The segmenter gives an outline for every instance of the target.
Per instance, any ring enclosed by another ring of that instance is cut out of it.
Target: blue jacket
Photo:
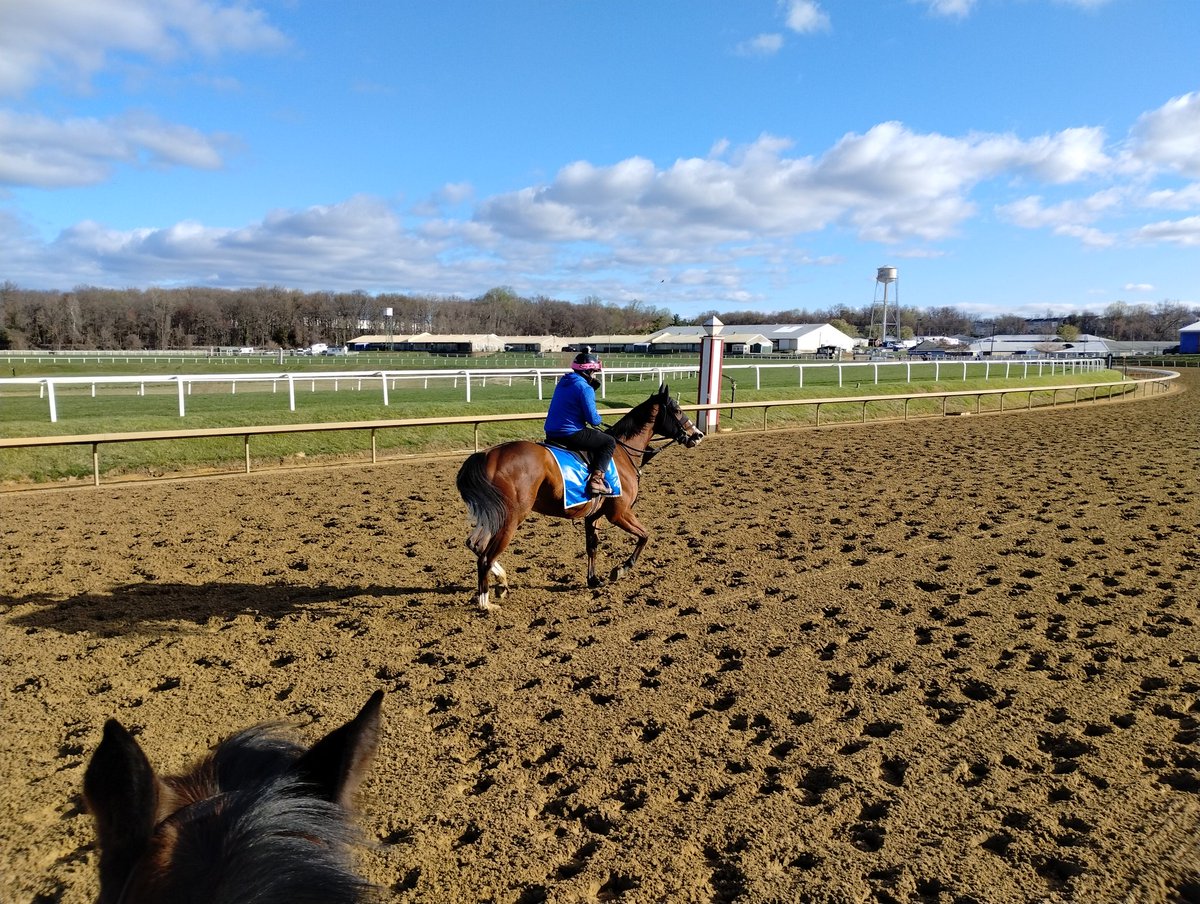
[[[552,437],[564,437],[578,432],[588,426],[600,426],[601,418],[596,407],[595,392],[586,378],[572,370],[564,375],[558,382],[554,391],[545,423],[545,433]]]

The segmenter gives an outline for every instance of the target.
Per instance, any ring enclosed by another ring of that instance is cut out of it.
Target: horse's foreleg
[[[610,517],[610,521],[616,526],[635,536],[637,541],[633,550],[626,560],[620,565],[613,568],[610,577],[610,581],[616,581],[633,569],[649,539],[649,534],[629,508],[624,511]]]
[[[599,545],[599,537],[596,525],[597,517],[588,517],[584,519],[585,533],[585,545],[587,557],[587,585],[592,588],[599,586],[601,582],[596,573],[596,557]]]

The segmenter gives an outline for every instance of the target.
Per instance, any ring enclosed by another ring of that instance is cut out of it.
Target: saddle
[[[564,508],[569,509],[600,497],[587,495],[586,486],[591,469],[590,457],[581,452],[563,447],[551,440],[540,443],[550,451],[558,465],[564,488]],[[612,496],[621,496],[621,490],[619,477],[614,461],[610,460],[605,472],[605,477],[612,490]]]

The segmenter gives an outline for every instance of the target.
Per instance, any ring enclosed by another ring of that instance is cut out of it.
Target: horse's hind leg
[[[507,595],[509,588],[506,572],[498,561],[493,561],[490,568],[490,573],[496,584],[496,595],[498,599],[502,599]]]
[[[501,600],[507,595],[509,588],[506,571],[498,562],[498,557],[507,547],[516,531],[517,525],[508,523],[492,537],[485,550],[477,559],[477,606],[484,611],[497,611],[500,607],[490,601],[489,584],[494,580],[496,587],[496,597]]]
[[[489,561],[486,553],[477,557],[477,590],[476,601],[479,608],[485,611],[494,611],[500,607],[491,603],[489,597],[489,580],[495,564]]]

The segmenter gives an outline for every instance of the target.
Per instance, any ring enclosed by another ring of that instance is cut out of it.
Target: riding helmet
[[[583,350],[574,358],[571,364],[571,369],[585,376],[589,376],[602,371],[603,367],[601,360],[596,356],[592,354],[590,346],[585,346]]]

